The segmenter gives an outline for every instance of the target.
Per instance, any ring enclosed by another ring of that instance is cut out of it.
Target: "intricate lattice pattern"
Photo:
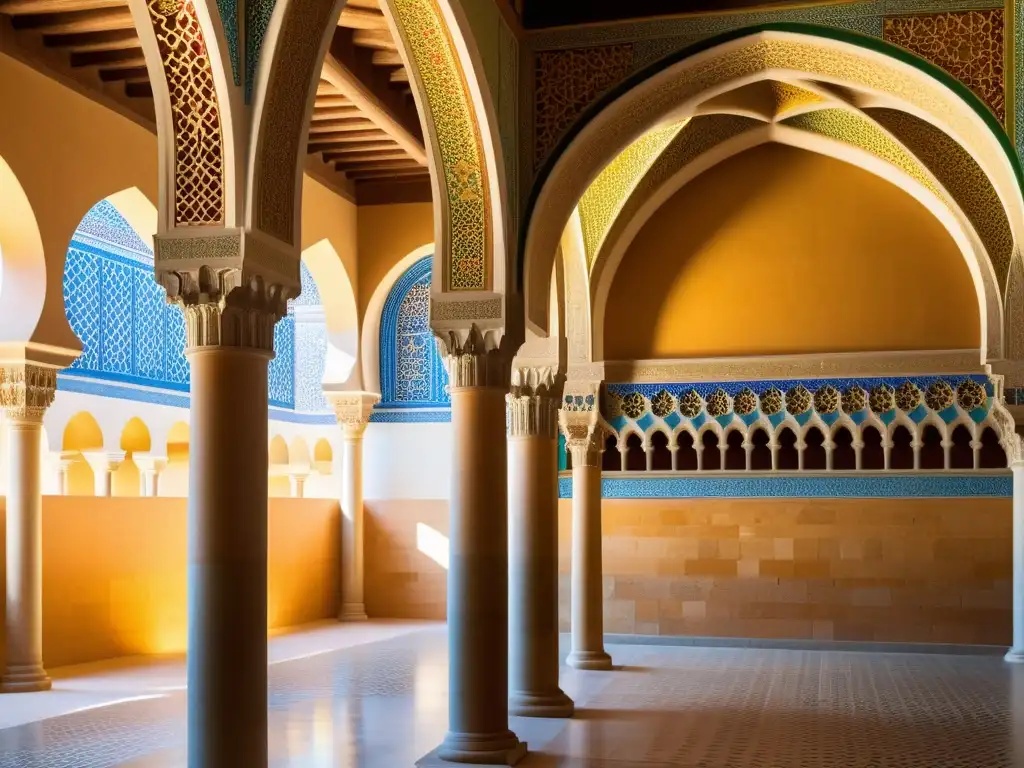
[[[432,256],[427,256],[416,263],[398,280],[387,298],[382,314],[380,348],[382,401],[379,407],[434,407],[447,405],[450,401],[446,388],[447,376],[429,324],[429,308]]]
[[[186,334],[182,310],[166,302],[166,294],[153,278],[153,254],[114,207],[104,202],[91,209],[74,235],[65,260],[63,283],[64,307],[71,327],[82,342],[83,352],[69,368],[76,374],[158,388],[188,392],[190,381],[188,364],[185,356]],[[278,323],[275,330],[276,358],[271,364],[268,380],[271,404],[282,407],[294,407],[295,336],[294,321],[291,315]],[[317,363],[322,377],[326,339],[311,354],[311,362],[304,367],[315,372]],[[311,410],[328,410],[325,406]]]
[[[148,5],[161,56],[170,97],[175,144],[174,163],[174,220],[176,225],[200,225],[221,223],[224,217],[223,148],[218,104],[213,75],[205,42],[192,0],[177,1],[149,0]]]
[[[424,88],[440,151],[446,186],[449,212],[450,251],[445,290],[482,290],[489,287],[488,267],[490,232],[489,190],[479,129],[469,97],[461,66],[435,0],[395,0],[394,4]]]
[[[568,50],[541,51],[535,57],[535,135],[534,154],[535,164],[539,165],[585,108],[602,94],[625,77],[632,69],[633,47],[630,43]]]
[[[884,20],[883,39],[901,46],[941,67],[971,88],[992,110],[1001,121],[1005,118],[1003,9],[991,9],[892,17]]]
[[[666,147],[685,125],[685,121],[665,127],[657,128],[645,134],[631,144],[610,163],[591,184],[582,197],[579,204],[580,221],[588,264],[592,266],[602,242],[616,216],[640,180]]]
[[[245,68],[246,72],[245,93],[247,102],[251,100],[252,91],[256,77],[256,72],[265,36],[275,5],[275,0],[250,0],[245,4],[246,24],[246,59]]]

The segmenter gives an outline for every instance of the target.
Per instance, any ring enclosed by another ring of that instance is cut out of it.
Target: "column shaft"
[[[342,460],[342,529],[341,533],[342,553],[341,563],[342,571],[342,592],[340,621],[366,620],[364,588],[364,511],[362,473],[362,426],[358,426],[359,434],[355,436],[353,427],[346,427]]]
[[[449,730],[437,754],[444,761],[514,765],[525,752],[525,747],[508,728],[508,580],[507,455],[505,435],[505,389],[493,386],[451,386],[453,461],[449,527],[450,549],[448,580],[449,680]]]
[[[6,664],[0,687],[3,692],[25,692],[49,690],[51,682],[43,667],[42,644],[42,508],[40,450],[42,425],[41,418],[11,418],[8,423],[8,450],[9,468],[6,513]]]
[[[547,421],[551,433],[510,437],[508,442],[510,606],[510,685],[509,712],[515,715],[542,717],[569,717],[573,712],[573,701],[559,688],[558,579],[558,503],[557,472],[558,446],[554,431],[554,403]]]
[[[191,422],[190,489],[188,507],[188,761],[190,768],[222,768],[267,766],[267,441],[267,376],[269,352],[245,347],[199,346],[188,350],[191,372]]]
[[[1013,627],[1012,646],[1006,656],[1006,660],[1015,663],[1024,663],[1024,462],[1015,461],[1012,465],[1013,481],[1013,514],[1012,527],[1013,579]]]
[[[580,669],[611,669],[611,658],[605,651],[603,643],[603,590],[601,512],[601,477],[600,454],[595,451],[597,460],[588,461],[581,455],[580,460],[574,455],[573,474],[571,588],[571,650],[566,663]]]

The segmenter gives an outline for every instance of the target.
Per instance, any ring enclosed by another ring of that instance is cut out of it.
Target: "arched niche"
[[[139,496],[141,491],[141,473],[134,459],[134,454],[140,452],[149,452],[152,446],[152,442],[149,428],[140,417],[132,417],[123,427],[120,438],[120,449],[125,452],[125,459],[113,475],[111,492],[113,496]]]
[[[80,411],[70,418],[65,426],[62,441],[62,452],[77,452],[68,470],[68,495],[87,496],[95,495],[95,482],[93,469],[81,454],[88,451],[104,449],[104,439],[102,431],[95,417],[87,411]]]
[[[311,320],[326,329],[326,339],[316,339],[318,348],[322,345],[324,358],[319,365],[321,383],[329,386],[347,383],[358,370],[356,366],[359,352],[359,333],[358,312],[353,285],[340,256],[328,239],[324,238],[302,251],[302,264],[306,270],[303,274],[301,295],[293,303],[297,320],[301,321],[303,313],[312,315]],[[300,349],[305,343],[300,336],[296,343]],[[297,370],[297,377],[303,375]]]
[[[977,349],[982,339],[978,301],[972,276],[959,248],[942,224],[914,198],[890,182],[850,163],[784,144],[760,144],[719,162],[680,188],[646,219],[626,248],[604,297],[601,352],[609,360],[623,360],[937,349]],[[743,291],[743,302],[722,302],[734,289]],[[897,273],[908,279],[889,279]]]

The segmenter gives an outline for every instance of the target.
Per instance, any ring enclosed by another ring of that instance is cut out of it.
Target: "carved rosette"
[[[298,256],[290,253],[289,248],[265,236],[236,230],[222,230],[220,235],[183,236],[159,236],[155,238],[155,276],[167,293],[168,300],[181,306],[184,312],[187,350],[216,345],[273,351],[274,326],[287,312],[287,301],[299,294]]]
[[[500,330],[482,330],[474,323],[469,329],[435,331],[439,351],[444,361],[449,379],[448,389],[452,392],[464,388],[499,388],[508,391],[510,386],[511,368],[511,357],[502,343],[503,335]]]
[[[325,391],[324,395],[333,407],[338,423],[342,428],[346,439],[351,440],[361,439],[368,424],[373,407],[380,400],[380,396],[375,393],[355,391],[337,392]]]
[[[46,410],[54,402],[57,369],[28,363],[0,364],[0,406],[12,421],[41,421]]]
[[[558,421],[558,408],[561,397],[562,379],[555,366],[516,368],[512,370],[511,391],[506,397],[508,437],[539,437],[553,439],[557,437]]]

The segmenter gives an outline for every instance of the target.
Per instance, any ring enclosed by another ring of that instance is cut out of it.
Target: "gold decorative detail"
[[[671,414],[675,408],[675,402],[670,393],[663,389],[656,393],[651,402],[651,409],[653,414],[660,418],[664,418]]]
[[[893,389],[886,385],[880,385],[872,388],[869,397],[869,405],[872,412],[879,415],[891,411],[895,406]]]
[[[296,245],[295,198],[298,180],[296,169],[302,161],[299,150],[306,110],[312,97],[312,88],[322,63],[321,38],[325,31],[333,28],[337,18],[329,17],[337,12],[334,0],[305,0],[300,3],[290,3],[283,18],[275,51],[263,48],[261,56],[273,55],[274,59],[263,108],[264,118],[254,179],[254,217],[257,228],[286,243]]]
[[[224,222],[224,168],[222,127],[213,74],[206,46],[193,1],[149,0],[150,15],[162,61],[169,94],[175,146],[172,172],[174,180],[174,224],[180,226],[220,224]]]
[[[813,399],[814,408],[820,414],[830,414],[838,410],[840,403],[840,393],[833,385],[826,385],[815,391]]]
[[[1024,360],[1024,261],[1018,248],[1015,247],[1011,262],[1004,306],[1006,355],[1009,359],[1017,361]]]
[[[738,392],[733,401],[733,410],[737,415],[744,416],[751,414],[758,408],[758,399],[756,394],[748,387]]]
[[[723,416],[729,413],[731,409],[728,395],[722,388],[718,388],[708,396],[706,408],[708,415],[712,417],[718,417]]]
[[[962,411],[969,412],[984,405],[987,399],[987,395],[984,386],[971,379],[965,379],[957,388],[957,401]]]
[[[799,415],[806,412],[811,407],[812,399],[810,392],[802,385],[797,385],[786,392],[785,398],[786,410],[793,415]]]
[[[925,396],[925,401],[929,409],[936,412],[940,412],[951,406],[955,400],[955,395],[951,386],[945,381],[940,379],[934,382],[929,386]]]
[[[633,44],[614,45],[564,50],[539,51],[535,58],[534,123],[535,127],[534,154],[535,167],[540,164],[586,107],[602,94],[627,76],[632,68]]]
[[[11,420],[41,421],[46,410],[52,403],[55,395],[57,369],[26,363],[0,365],[0,406]]]
[[[604,169],[590,185],[579,201],[580,221],[588,266],[592,266],[605,236],[626,200],[644,175],[666,147],[685,125],[684,121],[679,123],[649,131],[631,144],[610,163]]]
[[[700,394],[694,389],[691,389],[679,398],[679,409],[681,414],[686,417],[691,419],[697,417],[704,408],[704,401]]]
[[[775,103],[773,115],[779,116],[789,111],[811,104],[825,103],[825,99],[815,93],[783,81],[769,80],[771,92]]]
[[[914,383],[909,381],[905,381],[895,390],[895,399],[896,407],[907,413],[911,412],[916,409],[921,402],[922,396],[920,389]]]
[[[969,152],[937,127],[915,116],[892,109],[874,108],[865,111],[910,150],[931,172],[945,188],[973,225],[992,262],[1000,290],[1005,291],[1010,261],[1013,250],[1013,237],[1006,214],[998,195],[987,176]]]
[[[502,302],[501,298],[457,301],[448,301],[441,299],[431,299],[430,312],[431,321],[481,320],[502,319]]]
[[[519,368],[513,370],[510,393],[506,395],[508,437],[540,437],[554,440],[557,436],[559,408],[564,381],[564,377],[558,374],[557,366]]]
[[[774,415],[782,411],[784,404],[783,394],[779,389],[773,386],[761,393],[760,399],[761,403],[761,409],[764,414],[769,416]]]
[[[848,388],[842,393],[841,403],[843,412],[850,415],[863,411],[867,406],[867,394],[863,388],[855,385]]]
[[[944,69],[973,90],[1002,121],[1005,116],[1004,69],[1004,26],[1003,9],[957,11],[942,13],[889,17],[884,20],[883,39],[903,47]]]
[[[468,329],[451,330],[437,335],[438,346],[444,360],[449,380],[449,389],[453,391],[464,388],[498,388],[508,392],[511,380],[511,356],[502,343],[502,333],[485,330],[474,324]]]
[[[490,210],[489,191],[481,136],[461,65],[435,0],[394,0],[396,17],[413,58],[423,87],[430,120],[434,126],[446,190],[448,209],[447,229],[450,236],[443,285],[445,291],[484,290],[490,287]]]
[[[647,409],[647,404],[642,394],[638,392],[632,392],[622,397],[622,411],[624,415],[634,420],[638,419],[646,413]]]
[[[923,185],[941,199],[945,201],[945,195],[919,161],[883,130],[862,115],[846,109],[830,108],[801,114],[784,120],[783,124],[818,134],[857,146],[904,171],[908,175]]]

